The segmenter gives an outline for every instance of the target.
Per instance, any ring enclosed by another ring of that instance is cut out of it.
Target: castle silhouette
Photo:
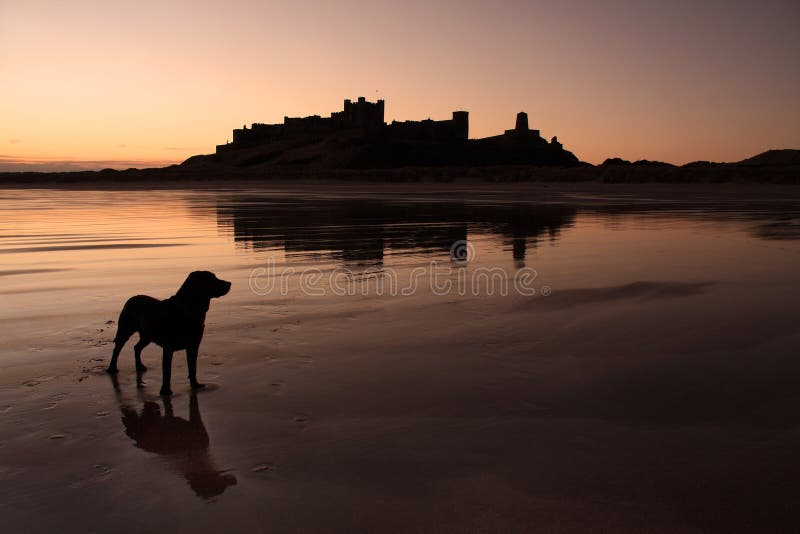
[[[285,117],[282,124],[257,123],[233,130],[232,141],[217,146],[215,155],[202,156],[212,163],[225,163],[240,167],[272,165],[298,165],[347,168],[385,168],[409,166],[528,164],[545,165],[575,165],[580,161],[570,152],[566,151],[555,136],[549,142],[541,137],[539,130],[529,128],[528,115],[524,112],[517,113],[516,126],[500,135],[479,139],[469,139],[469,112],[455,110],[449,120],[394,121],[388,124],[384,120],[385,101],[370,102],[361,96],[354,102],[346,98],[342,110],[333,112],[329,116]]]

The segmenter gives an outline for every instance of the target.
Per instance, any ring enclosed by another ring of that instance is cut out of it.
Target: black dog
[[[141,336],[134,348],[137,371],[146,371],[141,359],[141,352],[149,343],[154,342],[163,348],[161,395],[172,395],[170,385],[172,356],[175,351],[186,350],[189,379],[193,390],[204,387],[196,380],[196,368],[199,346],[203,335],[205,318],[211,299],[221,297],[229,292],[232,283],[217,278],[213,273],[206,271],[196,271],[191,273],[175,295],[163,301],[144,295],[137,295],[127,301],[120,314],[113,353],[107,372],[111,374],[118,373],[117,362],[120,351],[135,331]]]

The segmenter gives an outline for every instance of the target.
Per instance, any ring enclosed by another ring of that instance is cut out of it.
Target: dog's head
[[[190,273],[176,295],[177,297],[184,298],[191,301],[209,302],[211,298],[218,298],[224,296],[230,291],[231,283],[217,278],[212,272],[206,271],[195,271]]]

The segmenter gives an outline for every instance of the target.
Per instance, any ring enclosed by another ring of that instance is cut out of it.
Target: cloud
[[[11,139],[9,139],[8,142],[10,144],[19,144],[22,142],[21,139],[15,138]]]

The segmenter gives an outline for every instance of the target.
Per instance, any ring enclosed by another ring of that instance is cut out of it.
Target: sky
[[[231,137],[231,130],[253,122],[280,123],[284,116],[326,115],[341,109],[344,98],[386,99],[386,120],[448,119],[454,110],[470,111],[470,137],[492,136],[514,126],[516,112],[527,111],[531,127],[559,140],[582,160],[598,164],[608,157],[657,160],[680,164],[698,160],[737,161],[772,148],[800,148],[800,2],[794,1],[507,0],[229,1],[0,0],[0,170],[155,167],[212,151]]]

